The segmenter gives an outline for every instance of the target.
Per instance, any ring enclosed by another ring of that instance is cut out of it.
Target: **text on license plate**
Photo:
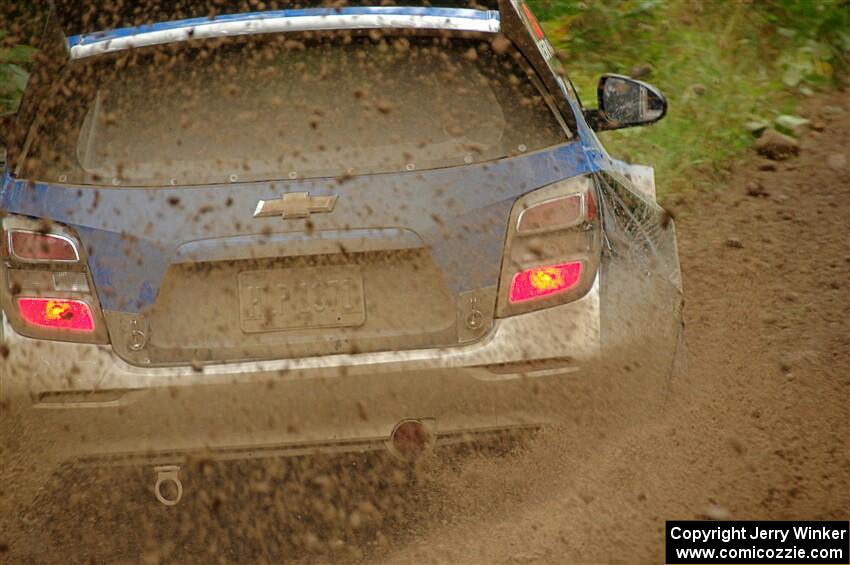
[[[240,301],[240,318],[242,330],[248,333],[265,332],[285,329],[356,326],[365,322],[365,304],[361,266],[351,266],[279,269],[241,272],[238,277]]]

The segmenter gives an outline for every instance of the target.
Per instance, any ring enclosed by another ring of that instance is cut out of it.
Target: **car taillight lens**
[[[594,220],[596,212],[595,200],[592,191],[586,191],[547,200],[530,206],[521,212],[517,224],[517,233],[523,235],[540,232],[565,229],[576,226],[582,222]]]
[[[1,219],[2,235],[0,240],[0,304],[11,327],[20,334],[32,338],[103,344],[109,343],[108,333],[96,291],[88,269],[85,250],[75,230],[68,226],[44,220],[9,214]]]
[[[582,268],[582,262],[570,262],[561,264],[533,268],[521,271],[514,275],[510,289],[509,298],[512,303],[518,303],[567,291],[575,286],[580,279]]]
[[[592,286],[597,273],[601,254],[601,222],[597,211],[595,182],[592,176],[587,175],[572,178],[547,186],[525,195],[516,202],[511,214],[500,283],[497,311],[498,316],[520,314],[569,302],[584,296]]]
[[[17,298],[18,308],[22,318],[29,324],[42,328],[59,329],[87,332],[93,332],[95,327],[91,309],[85,302],[78,300],[70,300],[59,298]]]
[[[17,230],[9,230],[8,239],[10,253],[17,259],[32,262],[48,262],[52,261],[63,262],[75,262],[79,260],[79,254],[73,242],[67,238],[59,235]]]

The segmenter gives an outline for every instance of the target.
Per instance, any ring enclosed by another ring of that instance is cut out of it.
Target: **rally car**
[[[666,100],[654,87],[618,74],[600,78],[597,109],[584,108],[539,23],[523,0],[501,0],[490,5],[305,7],[247,13],[202,7],[195,13],[98,12],[92,3],[56,2],[41,57],[18,111],[6,130],[8,156],[2,179],[0,445],[6,495],[31,493],[60,465],[149,465],[157,499],[170,506],[183,496],[180,468],[193,455],[229,459],[382,449],[409,461],[442,444],[475,440],[482,434],[531,428],[589,409],[578,389],[631,386],[638,396],[663,397],[682,352],[682,289],[673,221],[655,201],[653,169],[619,162],[606,153],[595,132],[657,122],[666,113]],[[612,379],[611,359],[628,371]]]

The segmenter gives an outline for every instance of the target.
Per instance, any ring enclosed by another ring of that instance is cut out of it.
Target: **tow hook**
[[[154,471],[157,475],[157,479],[154,487],[154,493],[158,501],[164,505],[169,506],[174,506],[178,504],[182,498],[183,492],[183,485],[179,478],[180,467],[176,465],[155,466]],[[167,497],[163,494],[163,487],[166,487],[166,491]],[[173,485],[173,489],[168,487],[169,484]]]

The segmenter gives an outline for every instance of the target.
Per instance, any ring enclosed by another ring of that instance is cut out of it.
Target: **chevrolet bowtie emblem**
[[[284,219],[308,218],[311,213],[328,213],[332,212],[338,197],[337,195],[311,197],[308,192],[284,193],[280,199],[259,201],[253,215],[256,218],[263,217],[280,216]]]

